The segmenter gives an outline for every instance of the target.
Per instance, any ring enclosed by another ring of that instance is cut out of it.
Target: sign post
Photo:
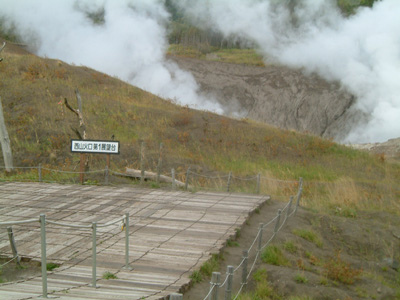
[[[84,168],[85,154],[88,153],[107,154],[107,162],[106,162],[108,169],[110,164],[110,154],[120,154],[120,145],[119,141],[97,140],[76,140],[72,139],[71,142],[71,152],[80,153],[80,181],[82,185],[84,181]]]

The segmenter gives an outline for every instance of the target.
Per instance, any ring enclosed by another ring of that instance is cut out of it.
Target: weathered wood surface
[[[48,220],[74,224],[89,224],[94,221],[104,223],[114,220],[129,212],[130,216],[130,266],[134,269],[128,270],[123,268],[125,261],[125,232],[121,232],[120,224],[98,229],[97,252],[97,289],[91,288],[91,230],[61,227],[49,224],[46,226],[47,234],[47,251],[48,261],[62,263],[61,267],[48,274],[48,286],[49,296],[61,299],[139,299],[159,299],[178,291],[190,282],[189,275],[210,258],[210,254],[219,251],[229,237],[235,235],[235,229],[243,225],[250,212],[266,201],[269,197],[264,196],[215,193],[197,193],[118,187],[55,185],[35,183],[0,183],[0,222],[39,218],[40,213],[45,213]],[[22,256],[40,260],[40,229],[39,222],[33,224],[13,226],[18,252]],[[41,276],[14,283],[0,284],[0,299],[38,299],[42,293]],[[12,256],[7,234],[6,227],[0,227],[0,254]],[[106,280],[101,278],[102,274],[107,271],[116,274],[118,279]]]
[[[141,170],[126,168],[126,174],[117,174],[120,175],[125,175],[130,177],[139,178],[143,177],[144,180],[150,179],[156,181],[157,179],[158,174],[154,172],[146,171],[143,172],[143,175]],[[160,182],[168,183],[172,183],[173,180],[172,177],[167,176],[163,175],[159,175],[159,178]],[[185,183],[175,179],[175,182],[176,186],[183,187],[185,186]]]

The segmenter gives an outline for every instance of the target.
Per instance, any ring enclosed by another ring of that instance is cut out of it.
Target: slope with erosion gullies
[[[203,92],[213,95],[222,103],[228,113],[238,112],[243,116],[283,128],[312,133],[323,137],[339,139],[345,137],[352,125],[363,117],[362,113],[354,110],[352,106],[355,100],[353,96],[340,88],[338,84],[328,82],[315,75],[306,75],[300,70],[296,70],[280,65],[269,65],[265,67],[218,62],[213,56],[212,60],[178,57],[170,56],[173,60],[177,62],[180,67],[191,72],[199,83]]]
[[[158,165],[159,142],[163,143],[162,173],[169,174],[174,167],[180,180],[184,180],[187,168],[201,174],[226,174],[231,171],[237,176],[254,176],[260,172],[263,177],[296,180],[301,177],[310,184],[305,193],[308,205],[321,208],[337,195],[344,199],[342,206],[356,206],[368,207],[367,203],[372,203],[371,208],[386,205],[398,200],[399,166],[386,161],[381,157],[354,150],[319,137],[281,129],[245,119],[232,119],[209,112],[196,110],[180,106],[89,68],[73,66],[58,60],[44,59],[28,53],[9,43],[2,53],[3,60],[0,64],[0,93],[14,157],[14,165],[20,167],[33,167],[41,163],[45,166],[62,170],[79,170],[79,155],[70,153],[70,138],[77,138],[72,128],[79,129],[78,118],[63,105],[66,97],[71,106],[76,107],[75,89],[78,88],[83,100],[83,111],[89,139],[110,139],[113,134],[121,144],[121,153],[112,157],[111,169],[124,173],[126,167],[139,169],[140,143],[145,141],[145,169],[155,171]],[[104,169],[105,158],[101,155],[90,155],[90,169]],[[244,185],[235,191],[254,191],[254,182]],[[262,193],[272,193],[270,185],[262,185]],[[276,193],[291,193],[291,189],[283,190]],[[329,185],[318,186],[316,182],[325,182]],[[200,185],[207,186],[210,181],[204,180]]]

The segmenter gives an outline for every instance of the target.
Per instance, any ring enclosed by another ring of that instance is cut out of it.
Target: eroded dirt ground
[[[321,215],[301,208],[295,217],[290,219],[274,241],[273,245],[280,249],[287,261],[287,265],[275,265],[259,262],[254,270],[265,269],[267,274],[267,279],[275,294],[271,299],[290,299],[290,296],[307,296],[312,299],[400,299],[400,217],[383,212],[367,213],[358,212],[351,217],[341,216],[339,211],[328,215]],[[264,223],[273,216],[278,206],[278,202],[273,201],[261,209],[259,214],[254,214],[242,229],[240,236],[237,240],[237,246],[226,247],[223,253],[224,259],[221,263],[220,271],[224,276],[227,265],[236,265],[241,259],[243,250],[247,250],[254,239],[260,223]],[[203,299],[209,289],[209,278],[200,283],[194,284],[190,290],[184,294],[184,299]],[[344,283],[328,277],[327,272],[333,269],[336,264],[339,270],[344,270],[344,278],[354,279],[354,283]],[[311,242],[294,233],[299,230],[315,233],[320,242]],[[253,290],[255,286],[255,281],[251,280],[248,285],[248,290]],[[235,286],[234,291],[238,290],[239,286]]]

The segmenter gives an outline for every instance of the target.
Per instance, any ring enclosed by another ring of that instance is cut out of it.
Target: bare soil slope
[[[310,132],[325,137],[333,137],[339,139],[347,133],[351,124],[360,120],[364,116],[352,108],[355,99],[352,95],[341,89],[338,84],[328,82],[315,75],[306,75],[300,70],[295,70],[284,66],[270,65],[263,67],[225,63],[214,61],[177,57],[170,57],[183,69],[190,71],[194,76],[201,87],[202,91],[215,97],[226,109],[227,113],[237,113],[241,116],[268,123],[284,129],[292,129],[305,132]]]
[[[250,294],[248,298],[242,299],[323,299],[327,300],[336,299],[400,299],[400,266],[399,262],[400,232],[400,217],[381,212],[371,213],[359,213],[350,218],[337,215],[322,215],[300,208],[296,216],[292,217],[279,233],[272,245],[280,250],[285,261],[276,265],[259,261],[253,270],[267,270],[265,275],[271,289],[268,298],[258,298],[253,294],[256,284],[251,275],[247,290]],[[278,208],[282,208],[282,202],[272,201],[260,209],[259,213],[253,214],[247,223],[242,229],[236,245],[225,248],[219,272],[224,279],[228,264],[237,267],[242,258],[242,252],[249,248],[257,234],[260,223],[266,223],[274,217]],[[210,289],[209,279],[205,279],[203,282],[194,284],[184,295],[185,300],[202,300]],[[315,233],[316,241],[311,241],[299,236],[297,232]],[[234,285],[233,289],[235,296],[240,287],[240,280]],[[266,240],[272,232],[264,232]],[[241,278],[241,272],[237,272],[235,276]],[[249,260],[252,264],[253,259]]]

